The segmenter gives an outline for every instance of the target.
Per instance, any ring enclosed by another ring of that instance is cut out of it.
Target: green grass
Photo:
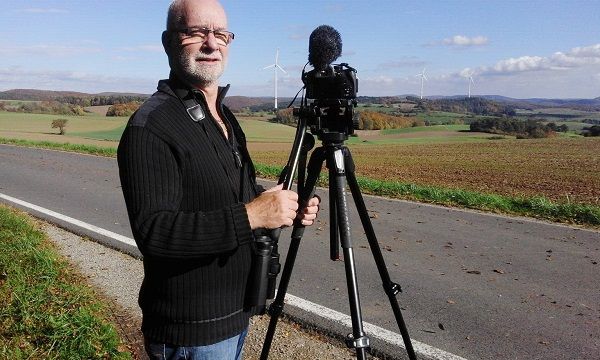
[[[121,342],[115,328],[106,319],[107,310],[90,288],[84,285],[82,280],[69,267],[68,263],[60,257],[51,244],[26,216],[17,213],[4,206],[0,206],[0,359],[132,359],[129,353],[118,351]]]
[[[481,193],[456,189],[451,189],[390,181],[384,181],[365,178],[358,178],[359,185],[364,193],[400,199],[406,199],[443,205],[461,207],[485,211],[532,217],[559,222],[574,223],[592,226],[600,226],[600,206],[591,205],[554,202],[542,197],[523,198]],[[44,142],[33,142],[0,138],[0,143],[55,149],[88,153],[106,156],[115,156],[117,149],[67,144],[59,144]],[[259,176],[273,179],[277,179],[282,169],[280,166],[267,166],[260,164],[255,164]],[[320,186],[327,186],[326,174],[322,174]]]
[[[57,133],[56,129],[51,129],[51,125],[52,121],[60,118],[68,119],[66,129],[67,134],[86,133],[100,131],[111,131],[125,124],[128,118],[124,117],[107,117],[96,114],[87,114],[83,116],[52,115],[46,114],[15,113],[10,112],[0,111],[0,131],[35,133],[45,134],[50,133]]]
[[[397,112],[399,110],[395,107],[389,106],[384,106],[380,104],[358,104],[357,109],[359,111],[369,111],[385,113],[389,114]]]
[[[116,157],[116,148],[87,145],[64,143],[57,143],[45,141],[31,141],[16,139],[9,139],[0,137],[0,144],[5,144],[40,148],[76,152],[111,157]]]
[[[126,123],[115,128],[110,130],[85,132],[71,133],[69,135],[100,140],[104,140],[119,141],[126,126]]]
[[[296,128],[286,125],[264,121],[254,120],[241,118],[239,120],[240,124],[244,131],[248,142],[266,142],[275,143],[279,142],[286,143],[293,143]]]

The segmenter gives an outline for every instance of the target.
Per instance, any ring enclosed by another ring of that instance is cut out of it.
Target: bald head
[[[208,13],[215,17],[219,17],[224,23],[222,24],[223,28],[227,28],[227,17],[224,9],[217,0],[173,0],[169,7],[166,26],[167,30],[172,30],[180,28],[188,27],[191,20],[195,18],[202,17]]]

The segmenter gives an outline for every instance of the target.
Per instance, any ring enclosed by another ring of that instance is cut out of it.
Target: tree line
[[[4,111],[22,113],[33,113],[42,114],[63,115],[82,116],[86,114],[86,112],[83,106],[74,104],[56,101],[33,101],[23,103],[10,105],[0,101],[0,111]],[[106,116],[129,116],[135,112],[140,106],[142,102],[140,101],[130,101],[130,102],[114,104],[108,108]]]
[[[85,115],[85,111],[82,106],[58,102],[59,101],[43,101],[39,102],[28,102],[15,105],[10,105],[0,102],[0,110],[5,111],[23,113],[36,113],[43,114],[66,115],[70,115],[81,116]]]
[[[355,122],[358,123],[358,129],[363,130],[377,130],[390,129],[405,128],[417,126],[425,126],[425,122],[422,120],[414,117],[396,116],[368,110],[362,110],[355,112]],[[279,123],[292,126],[297,126],[297,119],[293,114],[293,110],[290,108],[278,110],[273,121]]]
[[[411,99],[417,103],[417,107],[427,111],[439,111],[457,113],[463,114],[509,116],[515,116],[516,112],[514,107],[510,105],[504,104],[478,97],[471,97],[473,98],[453,99],[432,99],[422,100],[415,98]]]
[[[141,103],[147,99],[147,96],[123,95],[97,95],[95,96],[84,97],[76,96],[63,96],[55,98],[55,102],[56,101],[69,104],[78,105],[83,107],[94,106],[101,106],[123,104],[134,102]]]
[[[557,132],[566,132],[569,128],[565,125],[558,126],[553,123],[544,124],[539,121],[533,120],[524,121],[516,118],[488,118],[484,119],[474,120],[470,125],[470,131],[475,132],[482,132],[495,134],[516,136],[518,138],[543,138],[552,136]]]

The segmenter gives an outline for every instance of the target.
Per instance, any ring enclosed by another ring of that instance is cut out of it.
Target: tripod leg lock
[[[383,286],[388,296],[394,296],[403,291],[400,285],[392,282],[386,285],[385,283]]]
[[[272,302],[268,309],[268,312],[271,317],[275,317],[279,318],[283,311],[283,305]]]
[[[370,341],[368,337],[367,336],[363,336],[359,338],[355,339],[353,335],[354,334],[349,334],[346,339],[345,341],[348,348],[360,349],[361,348],[369,348],[370,346]]]

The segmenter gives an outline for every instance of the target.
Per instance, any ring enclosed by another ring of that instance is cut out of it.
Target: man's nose
[[[207,48],[214,50],[218,50],[219,49],[219,45],[215,37],[213,32],[209,32],[207,36],[203,45]]]

